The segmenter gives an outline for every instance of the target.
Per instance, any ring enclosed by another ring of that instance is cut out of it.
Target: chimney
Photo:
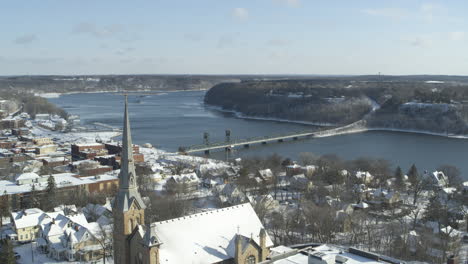
[[[269,253],[268,251],[269,251],[266,246],[266,242],[267,234],[265,229],[263,227],[260,231],[259,237],[260,239],[259,244],[260,242],[260,252],[259,257],[260,255],[260,261],[265,261]]]
[[[238,233],[235,237],[235,264],[237,264],[241,263],[242,250],[241,239],[241,235],[239,234]]]

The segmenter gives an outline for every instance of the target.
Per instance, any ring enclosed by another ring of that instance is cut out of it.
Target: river
[[[215,142],[224,140],[225,129],[230,129],[232,133],[231,139],[280,134],[317,128],[312,126],[282,122],[236,118],[233,114],[221,112],[203,105],[204,91],[182,91],[178,92],[163,93],[156,95],[129,95],[129,108],[134,142],[139,144],[150,143],[158,148],[170,151],[175,151],[181,146],[188,146],[203,143],[203,133],[208,131],[210,141]],[[308,139],[263,145],[252,146],[248,149],[238,149],[233,152],[230,157],[264,156],[276,153],[282,156],[297,159],[300,152],[311,152],[317,154],[327,154],[334,153],[344,159],[354,159],[360,157],[370,157],[387,159],[395,166],[400,165],[405,172],[414,162],[420,171],[427,170],[432,170],[443,164],[449,164],[458,167],[462,172],[464,178],[468,180],[468,140],[408,133],[393,132],[370,131],[361,133],[322,138]],[[82,94],[68,94],[48,100],[63,108],[71,114],[76,114],[81,116],[82,123],[87,124],[95,122],[103,123],[118,127],[122,125],[123,104],[124,96],[111,93],[86,93]],[[224,152],[211,153],[213,158],[226,159]]]

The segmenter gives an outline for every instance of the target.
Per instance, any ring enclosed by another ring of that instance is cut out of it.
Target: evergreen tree
[[[31,188],[29,199],[29,200],[28,204],[29,208],[35,208],[40,206],[38,199],[37,191],[36,191],[34,183]]]
[[[51,175],[50,175],[47,181],[47,186],[45,195],[43,197],[41,207],[47,211],[51,210],[52,209],[57,206],[57,197],[56,192],[57,186],[56,188],[55,178]]]
[[[427,221],[433,221],[439,223],[443,222],[445,224],[446,220],[445,222],[444,219],[447,214],[447,213],[444,207],[441,203],[437,196],[434,196],[429,199],[429,202],[426,207],[423,218]]]
[[[3,219],[4,217],[8,217],[11,211],[10,204],[8,197],[5,190],[4,195],[0,196],[0,226],[3,226]]]
[[[396,188],[400,190],[404,188],[404,176],[402,171],[400,167],[399,166],[396,168],[395,175],[395,184]]]
[[[2,248],[0,254],[0,263],[5,264],[14,264],[16,263],[15,254],[14,256],[13,246],[10,240],[4,240],[6,241],[2,244]]]
[[[408,179],[410,183],[414,186],[418,184],[419,178],[419,174],[417,169],[415,165],[416,164],[413,164],[408,172]]]

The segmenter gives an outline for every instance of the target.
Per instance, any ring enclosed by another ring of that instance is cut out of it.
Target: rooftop
[[[214,263],[233,258],[235,253],[235,238],[236,234],[240,234],[246,237],[252,237],[255,242],[259,245],[259,235],[260,231],[263,227],[250,203],[240,205],[206,212],[160,222],[153,223],[151,227],[157,235],[162,244],[160,247],[160,259],[161,263]],[[267,247],[274,246],[271,240],[267,235]]]

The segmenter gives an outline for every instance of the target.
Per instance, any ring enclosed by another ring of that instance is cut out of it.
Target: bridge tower
[[[228,128],[225,132],[225,142],[230,142],[231,140],[231,130],[229,129]]]

